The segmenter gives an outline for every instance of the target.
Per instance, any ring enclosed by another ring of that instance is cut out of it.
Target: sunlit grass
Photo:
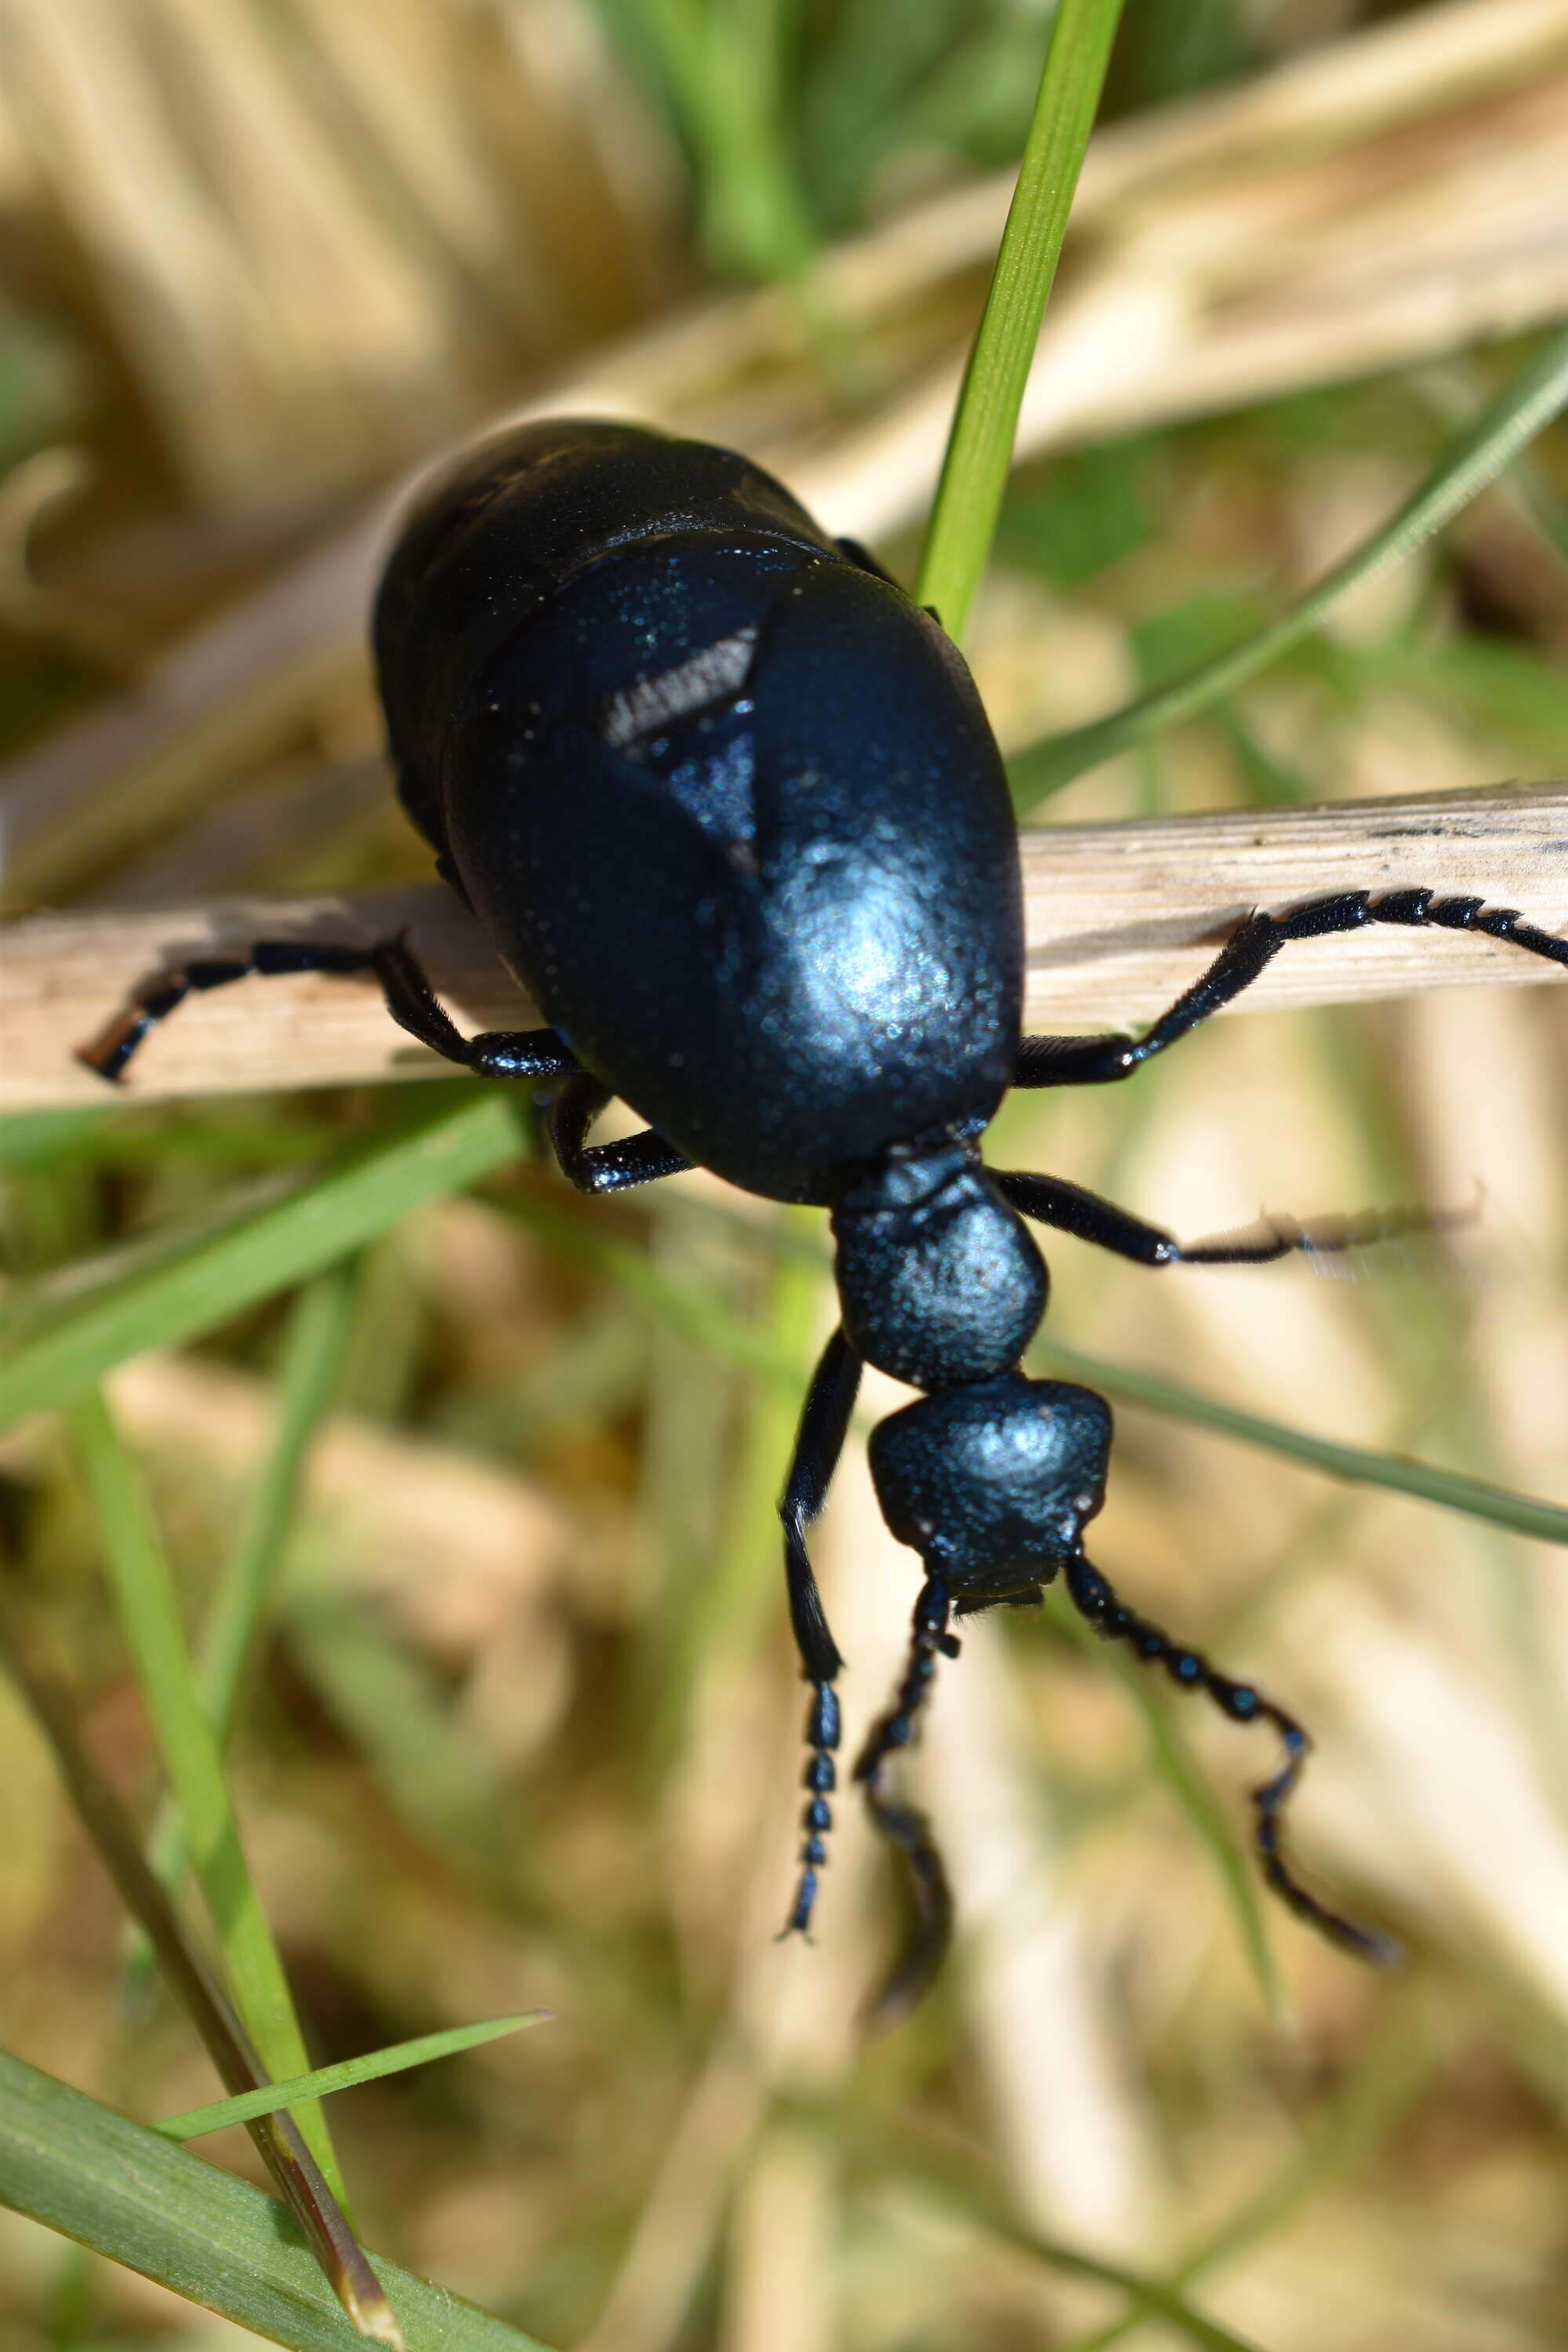
[[[613,2280],[650,2273],[638,2352],[741,2343],[771,2307],[831,2341],[1552,2344],[1568,1987],[1552,1974],[1549,1906],[1563,1839],[1560,1003],[1548,993],[1215,1024],[1180,1066],[1096,1099],[1011,1107],[1007,1158],[1058,1168],[1196,1232],[1258,1201],[1304,1210],[1467,1196],[1484,1166],[1485,1208],[1462,1265],[1381,1267],[1352,1287],[1283,1266],[1237,1284],[1149,1276],[1054,1247],[1042,1362],[1104,1387],[1121,1412],[1104,1562],[1131,1597],[1268,1686],[1318,1744],[1297,1848],[1325,1887],[1395,1918],[1419,1957],[1402,1983],[1321,1952],[1260,1890],[1246,1840],[1248,1745],[1095,1646],[976,1627],[1017,1695],[1042,1869],[962,1920],[954,1965],[906,2032],[862,2051],[849,2028],[857,1988],[890,1936],[891,1885],[864,1891],[852,1797],[814,1952],[773,1951],[787,1891],[803,1703],[784,1628],[773,1498],[810,1367],[831,1314],[821,1223],[692,1182],[647,1201],[584,1204],[529,1166],[527,1105],[458,1083],[283,1105],[104,1109],[0,1121],[0,1171],[90,1206],[96,1230],[71,1270],[25,1276],[0,1301],[0,1494],[31,1600],[78,1658],[86,1726],[128,1792],[146,1792],[150,1757],[100,1593],[107,1554],[163,1696],[207,1722],[307,2026],[320,2053],[458,2045],[547,2001],[558,2022],[483,2060],[367,2084],[333,2111],[366,2242],[397,2256],[391,2287],[412,2347],[590,2340]],[[211,448],[191,461],[192,509],[224,517],[200,587],[157,580],[157,542],[113,575],[147,593],[151,640],[230,584],[224,566],[258,529],[233,485],[289,496],[284,448],[384,471],[447,429],[431,379],[468,367],[476,410],[698,268],[671,190],[729,270],[770,276],[852,430],[879,355],[837,346],[813,289],[814,257],[846,227],[974,163],[1018,151],[1041,24],[983,5],[606,8],[609,46],[539,94],[510,21],[482,58],[442,11],[447,47],[420,46],[419,10],[390,14],[379,66],[416,103],[355,121],[364,308],[395,352],[437,354],[354,412],[355,320],[321,314],[339,407],[319,435],[320,390],[271,346]],[[1552,410],[1562,351],[1476,363],[1464,401],[1481,419],[1388,526],[1415,464],[1390,487],[1360,483],[1356,453],[1431,452],[1420,399],[1354,385],[1062,461],[1036,474],[1004,519],[1005,563],[1073,608],[1124,672],[1121,709],[1020,757],[1051,785],[1131,746],[1140,758],[1079,784],[1073,814],[1335,795],[1560,768],[1561,442],[1543,440],[1527,479],[1545,553],[1487,508],[1454,551],[1423,544],[1404,604],[1351,612],[1336,593],[1425,531]],[[120,2117],[192,2109],[211,2094],[184,2029],[139,1977],[123,2022],[119,1927],[47,1806],[20,1803],[8,1830],[5,2037],[103,2104],[19,2071],[0,2087],[0,2194],[282,2342],[337,2341],[342,2328],[275,2206]],[[364,696],[236,709],[174,773],[169,837],[209,786],[242,803],[245,764],[364,749]],[[1260,63],[1268,10],[1129,6],[1111,103],[1131,90],[1202,86]],[[934,543],[952,585],[923,593],[956,630],[990,544],[1024,307],[973,475],[956,455]],[[26,2352],[147,2323],[96,2262],[73,2317],[27,2236],[0,2286]],[[919,1577],[914,1558],[823,1531],[855,1592],[897,1644]],[[793,412],[791,383],[755,368],[713,399],[723,438],[764,442]],[[1287,611],[1318,500],[1354,501],[1362,552]],[[808,2151],[782,2189],[724,2101],[754,2062],[761,2100]],[[489,229],[433,205],[442,184],[415,127],[466,153],[494,193]],[[345,881],[424,872],[393,812],[344,837]],[[1442,1660],[1460,1703],[1413,1719],[1399,1663]],[[105,878],[100,808],[74,826],[59,893]],[[863,1641],[850,1647],[851,1738],[885,1696]],[[261,112],[281,129],[311,110],[248,55]],[[1475,1811],[1436,1821],[1429,1780],[1474,1766]],[[0,1715],[0,1772],[24,1789],[27,1736]],[[1346,1670],[1363,1642],[1390,1689],[1370,1708]],[[997,2013],[1008,1937],[1053,1973],[1021,1972]],[[215,406],[193,401],[166,446],[195,450]],[[173,1350],[184,1380],[137,1387],[138,1358]],[[1019,1776],[1000,1726],[975,1731],[1002,1783]],[[966,633],[984,682],[994,646],[984,593]],[[46,1409],[87,1429],[89,1487]],[[426,2268],[499,2315],[438,2298],[409,2273]],[[149,85],[125,88],[119,128],[144,130]],[[104,343],[111,372],[135,367],[135,339]]]

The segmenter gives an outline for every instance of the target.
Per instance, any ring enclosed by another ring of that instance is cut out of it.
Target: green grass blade
[[[270,2197],[5,2053],[0,2053],[0,2201],[273,2342],[297,2352],[344,2352],[344,2318],[322,2274]],[[373,2265],[397,2310],[408,2352],[542,2352],[532,2338],[389,2263]]]
[[[678,1752],[702,1684],[733,1672],[738,1659],[752,1651],[773,1623],[780,1536],[776,1497],[824,1331],[823,1311],[827,1274],[819,1251],[770,1253],[767,1284],[748,1329],[765,1339],[777,1362],[779,1377],[754,1378],[747,1386],[721,1538],[700,1581],[661,1596],[669,1617],[651,1706],[648,1754],[663,1761]],[[780,1207],[773,1221],[798,1227],[812,1212]]]
[[[546,2021],[552,2012],[539,2010],[426,2034],[265,2087],[166,2118],[155,2127],[164,2137],[182,2142],[355,2085],[419,2066]]]
[[[255,1490],[236,1549],[220,1571],[210,1604],[201,1648],[199,1675],[205,1708],[220,1754],[226,1754],[247,1672],[277,1581],[310,1443],[330,1405],[342,1369],[357,1282],[352,1267],[333,1268],[300,1292],[286,1335],[279,1377],[279,1421],[269,1458]],[[165,1886],[178,1885],[189,1857],[178,1806],[165,1796],[152,1842],[153,1867]],[[151,1962],[150,1949],[140,1937],[130,1953],[128,1991],[132,2000]]]
[[[44,1164],[70,1150],[75,1144],[102,1132],[106,1117],[112,1117],[112,1105],[107,1110],[94,1107],[13,1113],[0,1119],[0,1169],[15,1170]]]
[[[607,1223],[531,1191],[527,1196],[508,1200],[507,1209],[563,1255],[592,1265],[621,1286],[641,1308],[689,1339],[773,1381],[792,1387],[798,1397],[799,1365],[768,1335],[707,1290],[674,1280],[652,1261],[644,1244],[607,1229]],[[748,1220],[749,1235],[766,1248],[775,1244]]]
[[[1294,1460],[1345,1481],[1410,1495],[1425,1501],[1548,1543],[1568,1544],[1568,1508],[1425,1463],[1324,1439],[1251,1413],[1160,1374],[1089,1355],[1051,1339],[1042,1343],[1055,1363],[1110,1394]]]
[[[780,92],[785,86],[779,0],[724,0],[717,7],[697,0],[619,0],[616,13],[627,18],[656,61],[670,102],[697,159],[704,241],[720,268],[748,276],[800,282],[810,268],[816,243],[806,205],[791,164],[780,114]]]
[[[395,1806],[444,1854],[459,1857],[493,1889],[511,1884],[525,1864],[510,1835],[500,1778],[455,1717],[449,1696],[426,1661],[396,1645],[366,1614],[331,1596],[310,1591],[290,1601],[286,1619],[290,1647],[322,1704]]]
[[[265,2084],[265,2071],[223,1989],[142,1853],[134,1825],[113,1789],[99,1770],[78,1735],[74,1706],[4,1579],[0,1577],[0,1655],[50,1748],[78,1815],[131,1915],[141,1922],[160,1957],[167,1979],[201,2037],[220,2078],[235,2095],[258,2089]],[[401,2351],[403,2340],[396,2318],[337,2200],[289,2114],[267,2111],[248,2122],[250,2137],[272,2173],[332,2292],[357,2330]]]
[[[1017,419],[1121,10],[1121,0],[1058,0],[1047,53],[1011,207],[961,390],[921,563],[916,601],[935,607],[953,640],[961,639],[989,554],[1010,462]]]
[[[1016,802],[1026,808],[1095,765],[1172,726],[1206,711],[1317,628],[1337,602],[1350,590],[1399,562],[1453,520],[1568,404],[1568,329],[1555,334],[1453,443],[1404,505],[1280,618],[1223,653],[1097,721],[1063,732],[1009,762]]]
[[[207,1711],[221,1749],[228,1745],[247,1668],[279,1572],[310,1445],[332,1401],[344,1360],[356,1289],[353,1268],[340,1265],[300,1291],[285,1337],[279,1376],[279,1420],[268,1460],[254,1492],[237,1545],[215,1590],[202,1642],[201,1677]]]
[[[267,1181],[220,1222],[31,1285],[0,1326],[0,1428],[31,1412],[68,1402],[118,1364],[151,1347],[181,1345],[259,1301],[324,1270],[426,1201],[461,1188],[518,1158],[523,1150],[512,1102],[499,1089],[465,1090],[458,1105],[440,1099],[393,1135],[355,1143],[303,1181]]]
[[[215,1740],[182,1628],[174,1579],[153,1524],[142,1484],[101,1398],[95,1395],[72,1407],[68,1423],[93,1500],[119,1617],[215,1923],[235,2004],[268,2074],[279,2080],[307,2074],[310,2064],[276,1943],[245,1861]],[[341,2177],[320,2106],[307,2105],[294,2120],[337,2199],[343,2199]]]

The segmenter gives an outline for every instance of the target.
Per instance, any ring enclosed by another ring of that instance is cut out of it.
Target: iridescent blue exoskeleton
[[[1379,1958],[1387,1948],[1301,1887],[1280,1855],[1279,1814],[1308,1752],[1305,1733],[1282,1709],[1127,1609],[1084,1553],[1084,1530],[1102,1502],[1111,1415],[1090,1390],[1027,1377],[1019,1367],[1047,1304],[1047,1272],[1025,1218],[1147,1265],[1264,1263],[1302,1247],[1342,1248],[1369,1228],[1283,1226],[1193,1247],[1065,1181],[985,1168],[980,1140],[1006,1089],[1120,1081],[1244,990],[1285,943],[1375,923],[1476,929],[1563,963],[1568,945],[1509,912],[1419,889],[1344,893],[1244,922],[1203,976],[1142,1036],[1021,1037],[1025,950],[1016,835],[999,755],[965,665],[942,628],[851,542],[829,540],[778,483],[737,454],[616,424],[567,420],[519,426],[479,446],[422,498],[391,558],[375,607],[374,646],[401,796],[437,857],[550,1026],[462,1037],[406,948],[270,941],[159,975],[86,1057],[110,1078],[186,992],[279,971],[374,971],[395,1019],[437,1053],[486,1076],[554,1082],[548,1131],[563,1171],[584,1192],[611,1192],[700,1164],[753,1193],[830,1210],[842,1316],[811,1384],[781,1505],[790,1612],[810,1696],[801,1874],[785,1927],[806,1930],[828,1851],[843,1664],[825,1616],[805,1540],[838,1460],[865,1362],[925,1392],[873,1431],[870,1469],[889,1527],[922,1561],[909,1670],[854,1767],[876,1822],[909,1862],[918,1926],[881,2000],[888,2013],[921,1989],[947,1940],[950,1901],[927,1822],[884,1787],[888,1759],[909,1742],[955,1614],[1038,1599],[1058,1575],[1088,1621],[1244,1723],[1266,1718],[1285,1743],[1281,1769],[1253,1794],[1261,1867],[1291,1907],[1353,1952]],[[628,1141],[590,1145],[591,1125],[614,1096],[648,1122]]]

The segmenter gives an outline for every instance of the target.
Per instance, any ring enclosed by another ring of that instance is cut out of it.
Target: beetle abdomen
[[[474,621],[468,643],[489,647],[460,678],[441,671],[445,716],[438,729],[427,703],[408,711],[404,736],[418,762],[418,812],[500,950],[582,1061],[688,1156],[748,1189],[780,1198],[825,1200],[890,1142],[960,1120],[984,1123],[1009,1082],[1020,1022],[1022,928],[1016,835],[997,753],[966,670],[939,628],[896,589],[849,562],[806,521],[790,529],[781,491],[775,509],[762,496],[627,536],[511,604],[510,628]],[[490,529],[524,544],[517,493],[474,510],[465,520],[434,539],[426,590],[461,588],[482,620],[500,576]],[[420,593],[397,622],[409,642],[442,619]]]

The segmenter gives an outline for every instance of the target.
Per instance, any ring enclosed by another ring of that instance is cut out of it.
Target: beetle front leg
[[[841,1735],[839,1702],[834,1685],[844,1663],[827,1622],[806,1546],[806,1529],[819,1514],[843,1448],[861,1375],[862,1363],[840,1328],[828,1341],[808,1391],[779,1511],[783,1524],[790,1615],[804,1676],[814,1690],[805,1729],[810,1752],[804,1780],[808,1796],[802,1821],[801,1875],[782,1935],[808,1932],[818,1884],[817,1873],[827,1859],[826,1834],[832,1823],[828,1799],[837,1782],[835,1755]]]
[[[576,1072],[576,1059],[553,1029],[485,1033],[465,1039],[441,1006],[419,964],[403,940],[394,939],[368,946],[300,940],[258,940],[240,955],[195,959],[153,977],[134,992],[129,1008],[76,1057],[109,1082],[117,1082],[149,1033],[192,994],[257,977],[375,972],[392,1017],[416,1038],[447,1059],[483,1076],[533,1078],[559,1076]]]
[[[1486,909],[1483,899],[1471,897],[1439,898],[1429,888],[1417,887],[1375,896],[1370,891],[1347,892],[1311,900],[1281,918],[1256,912],[1239,926],[1206,971],[1166,1010],[1141,1039],[1122,1035],[1026,1037],[1022,1041],[1014,1082],[1020,1088],[1120,1081],[1234,1000],[1257,980],[1283,946],[1292,941],[1346,933],[1373,925],[1477,931],[1568,968],[1568,940],[1529,922],[1514,908]]]

